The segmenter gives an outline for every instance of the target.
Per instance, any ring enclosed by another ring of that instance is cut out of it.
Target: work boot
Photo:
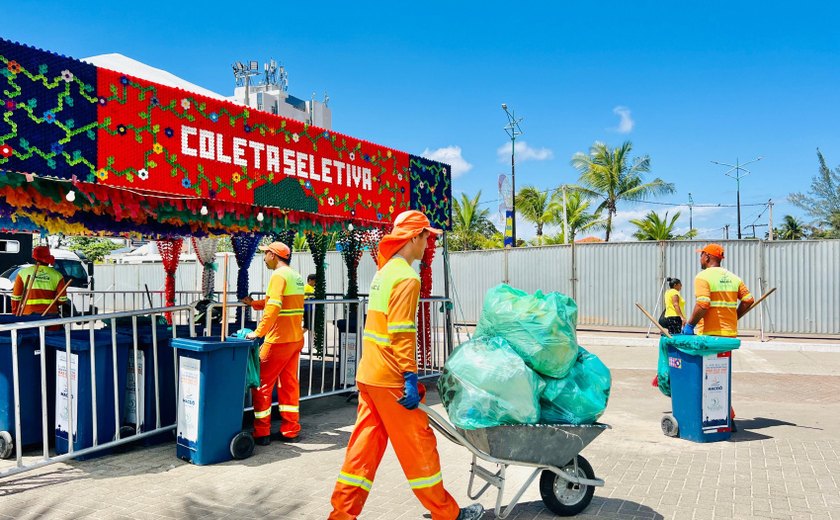
[[[484,507],[480,504],[476,503],[469,506],[460,509],[460,513],[456,520],[479,520],[483,516],[484,512]]]
[[[273,440],[277,440],[283,442],[293,443],[298,441],[299,439],[299,435],[297,435],[293,437],[289,437],[284,435],[280,432],[279,431],[272,435]]]
[[[266,446],[270,445],[271,441],[271,437],[269,436],[263,436],[259,437],[254,437],[254,441],[256,445],[261,446]]]

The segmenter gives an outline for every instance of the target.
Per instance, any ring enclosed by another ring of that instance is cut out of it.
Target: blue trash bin
[[[703,356],[687,354],[669,345],[668,356],[673,414],[676,420],[679,437],[695,442],[713,442],[727,440],[731,437],[730,407],[731,397],[731,352],[723,352]],[[663,420],[663,430],[666,429],[665,422],[670,419],[666,416]]]
[[[90,330],[73,330],[70,336],[71,357],[69,382],[73,382],[75,371],[74,391],[75,395],[73,417],[76,429],[72,447],[76,451],[93,446],[93,421],[97,424],[98,445],[114,440],[117,432],[115,422],[112,334],[110,330],[94,330],[97,409],[95,418],[93,413],[91,383],[92,378]],[[54,349],[56,356],[55,450],[58,455],[69,452],[69,436],[70,424],[67,408],[68,378],[66,374],[66,357],[65,334],[61,332],[46,338],[46,347]],[[117,333],[116,337],[117,399],[124,403],[129,350],[132,344],[130,337]],[[112,450],[103,450],[96,453],[75,458],[82,460],[107,454]]]
[[[223,342],[217,337],[198,337],[194,338],[176,338],[171,341],[172,348],[177,349],[178,363],[178,411],[176,456],[197,465],[203,465],[226,461],[232,458],[243,459],[251,455],[254,447],[254,440],[250,433],[242,431],[243,413],[243,400],[246,378],[246,366],[249,349],[254,342],[232,337]]]
[[[17,333],[21,432],[21,443],[24,448],[40,445],[43,441],[41,387],[41,351],[38,328],[21,330]],[[11,331],[0,332],[0,458],[9,458],[14,453],[15,427],[15,412],[13,367]],[[47,407],[48,429],[53,422],[55,354],[48,348],[46,353]],[[42,318],[38,316],[20,316],[0,315],[0,323],[8,323],[34,321]]]
[[[175,424],[176,410],[174,352],[170,345],[173,330],[168,325],[155,324],[157,348],[154,348],[154,338],[151,324],[147,322],[138,325],[138,363],[141,383],[139,408],[141,409],[139,425],[136,414],[137,407],[134,378],[133,329],[119,329],[132,340],[128,354],[127,383],[123,412],[123,422],[134,426],[136,432],[145,432],[156,428],[157,409],[160,409],[160,423],[162,427]],[[143,439],[144,445],[151,445],[173,440],[169,431]],[[155,402],[155,358],[157,358],[157,375],[159,399],[157,408]]]

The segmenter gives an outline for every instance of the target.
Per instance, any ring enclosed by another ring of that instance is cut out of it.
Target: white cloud
[[[616,106],[613,110],[614,114],[618,115],[620,119],[617,127],[612,129],[613,130],[619,133],[626,134],[632,132],[635,123],[631,116],[631,112],[629,108],[625,106]]]
[[[531,147],[524,141],[517,141],[515,150],[517,161],[524,161],[531,160],[540,161],[553,159],[553,151],[547,148],[535,148]],[[500,162],[509,162],[511,153],[511,143],[506,143],[497,149],[497,155]]]
[[[473,165],[467,162],[462,156],[462,151],[461,147],[453,145],[433,150],[426,148],[422,154],[423,157],[450,165],[453,179],[473,169]]]

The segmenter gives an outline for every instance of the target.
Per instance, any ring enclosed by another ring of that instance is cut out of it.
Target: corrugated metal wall
[[[455,302],[455,321],[474,324],[480,315],[483,298],[487,290],[505,280],[505,255],[509,284],[527,291],[557,291],[573,295],[578,303],[580,325],[647,327],[647,321],[632,304],[638,301],[653,314],[659,302],[664,277],[676,277],[683,281],[683,295],[690,313],[694,301],[693,280],[699,269],[699,257],[696,250],[706,242],[672,242],[664,243],[629,242],[585,244],[570,246],[554,246],[509,250],[450,252],[452,279],[451,291]],[[765,331],[784,333],[821,333],[840,334],[840,240],[759,242],[761,241],[721,241],[726,251],[725,267],[740,276],[757,297],[771,287],[777,287],[779,291],[762,304],[762,310],[750,313],[741,325],[745,329],[759,329],[763,317]],[[161,264],[105,265],[96,267],[97,290],[143,290],[144,282],[152,290],[163,290],[164,274]],[[327,253],[327,292],[343,294],[346,290],[346,269],[339,253]],[[200,290],[201,268],[192,262],[179,265],[176,277],[178,290]],[[249,269],[251,291],[264,291],[270,274],[257,256]],[[359,265],[359,291],[366,294],[376,269],[373,259],[366,252]],[[439,248],[433,262],[434,295],[444,295],[443,256]],[[291,265],[305,276],[316,271],[309,253],[294,253]],[[235,291],[237,264],[230,258],[228,291]],[[220,259],[216,282],[217,291],[222,288]]]

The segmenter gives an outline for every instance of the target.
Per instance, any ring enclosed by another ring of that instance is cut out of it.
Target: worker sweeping
[[[47,310],[56,312],[67,303],[66,288],[61,273],[52,267],[56,260],[47,246],[38,246],[33,249],[32,257],[35,264],[20,269],[15,280],[11,297],[12,313],[20,315],[41,314]]]
[[[430,233],[441,234],[440,230],[432,228],[428,218],[417,210],[400,213],[395,220],[393,231],[382,239],[379,247],[378,270],[370,286],[369,307],[364,329],[362,354],[356,377],[359,393],[359,401],[356,424],[348,445],[346,456],[331,499],[333,508],[329,520],[355,520],[361,512],[372,486],[376,472],[389,440],[392,445],[412,491],[426,509],[430,511],[432,520],[472,520],[482,517],[483,508],[479,503],[460,509],[453,497],[444,489],[436,440],[425,413],[417,409],[425,394],[425,387],[418,382],[416,359],[416,318],[421,279],[411,265],[422,258]]]
[[[272,272],[265,300],[256,301],[249,297],[240,300],[256,310],[264,310],[263,316],[255,331],[247,335],[246,339],[266,338],[260,349],[260,386],[252,391],[252,399],[254,410],[254,437],[256,444],[263,446],[269,445],[271,441],[271,417],[272,393],[276,384],[281,423],[278,438],[283,441],[297,438],[301,429],[299,422],[299,398],[298,363],[303,344],[302,322],[304,302],[304,281],[300,274],[289,266],[291,254],[289,247],[280,242],[274,242],[267,246],[260,246],[260,250],[265,251],[264,262]]]
[[[699,250],[701,271],[695,278],[695,291],[696,303],[692,314],[682,330],[683,334],[697,334],[728,337],[737,337],[737,324],[740,317],[747,312],[754,302],[754,298],[740,278],[721,266],[721,262],[724,258],[724,248],[718,244],[710,244]],[[732,430],[736,431],[734,420],[735,414],[731,407]]]

